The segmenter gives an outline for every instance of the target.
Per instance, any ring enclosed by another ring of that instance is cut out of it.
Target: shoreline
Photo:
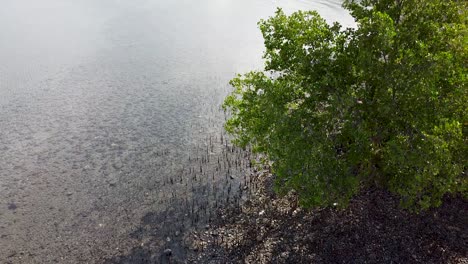
[[[261,171],[252,176],[252,180],[257,187],[247,199],[239,206],[232,206],[218,210],[216,220],[204,230],[193,231],[187,236],[193,250],[188,263],[409,263],[468,263],[468,201],[460,197],[446,197],[441,207],[416,214],[400,209],[398,198],[387,191],[375,188],[363,191],[351,200],[348,208],[344,209],[329,208],[306,210],[298,207],[294,194],[279,198],[272,190],[273,176],[267,171]]]

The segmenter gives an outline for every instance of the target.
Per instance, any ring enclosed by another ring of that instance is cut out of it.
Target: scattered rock
[[[301,210],[302,209],[298,208],[294,210],[292,214],[294,216],[295,216],[299,213],[300,213]]]
[[[468,201],[462,197],[447,197],[443,205],[439,208],[417,214],[413,214],[399,207],[399,199],[387,191],[376,188],[364,190],[351,200],[347,209],[340,209],[338,204],[327,208],[307,210],[297,207],[297,195],[293,193],[279,197],[272,190],[273,175],[270,174],[255,178],[250,186],[252,191],[240,208],[234,206],[219,209],[216,218],[209,229],[198,237],[192,236],[193,245],[189,246],[194,252],[188,263],[225,263],[227,259],[231,263],[417,263],[468,263],[467,251],[468,245],[468,231],[466,223],[468,212]],[[217,262],[213,262],[212,256],[216,256]]]
[[[168,248],[169,249],[165,249],[163,253],[165,254],[163,255],[170,256],[172,255],[172,250]]]
[[[263,237],[260,235],[259,234],[256,238],[257,242],[262,242],[263,241]]]

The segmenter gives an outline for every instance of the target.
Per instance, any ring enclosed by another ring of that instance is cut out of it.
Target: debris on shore
[[[411,213],[400,208],[398,198],[387,191],[375,188],[363,191],[352,199],[347,209],[329,208],[306,210],[298,207],[296,196],[292,193],[280,198],[272,190],[273,176],[266,170],[252,176],[256,187],[251,196],[240,205],[231,206],[219,210],[217,220],[204,230],[194,231],[188,235],[193,254],[189,259],[189,263],[468,263],[468,201],[460,197],[447,197],[441,207],[417,214]]]

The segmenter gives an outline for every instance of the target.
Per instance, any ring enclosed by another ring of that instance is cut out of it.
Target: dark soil
[[[193,252],[190,263],[468,263],[468,202],[460,197],[446,197],[442,207],[418,214],[411,213],[400,208],[398,198],[384,190],[374,188],[362,192],[353,199],[347,209],[328,208],[324,209],[306,210],[296,207],[295,195],[280,198],[271,191],[272,176],[264,171],[253,177],[258,186],[253,195],[240,207],[232,207],[219,211],[219,216],[215,223],[205,230],[191,233],[190,236]]]

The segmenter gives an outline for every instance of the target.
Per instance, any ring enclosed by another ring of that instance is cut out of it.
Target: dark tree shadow
[[[191,202],[184,197],[173,198],[170,203],[165,205],[165,209],[146,213],[141,219],[138,227],[129,234],[129,238],[138,241],[145,241],[142,245],[132,248],[129,253],[117,256],[108,259],[103,263],[110,264],[128,264],[165,263],[186,263],[187,257],[194,254],[194,250],[190,246],[187,235],[191,233],[191,231],[205,229],[206,225],[210,223],[217,209],[226,205],[231,200],[222,195],[218,197],[219,201],[215,202],[211,197],[201,195],[199,196],[195,195],[206,193],[207,186],[201,185],[192,189],[194,195]],[[231,197],[237,197],[234,192],[228,195]]]
[[[193,228],[197,228],[197,225],[191,225],[190,220],[192,216],[186,215],[189,210],[185,207],[184,199],[174,199],[167,207],[167,209],[157,212],[149,212],[142,218],[138,227],[133,232],[129,234],[129,239],[133,239],[139,241],[145,241],[145,243],[132,249],[129,254],[112,257],[105,262],[107,264],[135,264],[158,263],[180,263],[186,258],[188,248],[183,239],[184,234]],[[170,249],[170,253],[164,251]]]

